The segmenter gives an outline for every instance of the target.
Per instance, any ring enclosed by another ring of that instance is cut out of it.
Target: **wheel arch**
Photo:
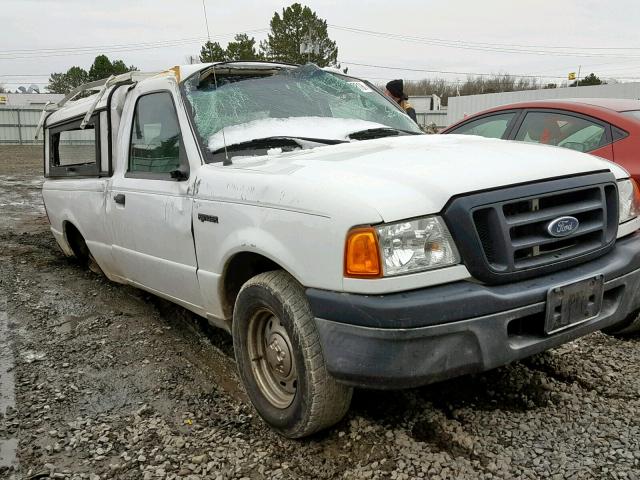
[[[62,231],[64,240],[72,253],[80,261],[88,260],[88,249],[85,238],[80,230],[72,220],[64,220],[62,223]]]
[[[219,288],[219,293],[221,300],[221,305],[225,318],[232,320],[235,301],[242,286],[250,279],[261,273],[277,270],[281,270],[285,271],[298,280],[293,273],[284,266],[283,263],[262,252],[247,250],[242,250],[232,253],[225,263]]]

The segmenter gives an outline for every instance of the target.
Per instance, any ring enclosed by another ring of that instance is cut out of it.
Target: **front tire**
[[[250,400],[262,418],[279,433],[289,438],[300,438],[314,433],[335,424],[346,414],[351,401],[352,389],[336,382],[327,372],[314,317],[310,309],[303,287],[290,275],[283,271],[272,271],[257,275],[245,283],[239,293],[235,303],[232,330],[236,360],[240,375]]]
[[[627,318],[621,322],[612,326],[602,330],[604,333],[616,337],[620,337],[622,338],[637,335],[640,331],[640,310],[636,310],[627,316]]]

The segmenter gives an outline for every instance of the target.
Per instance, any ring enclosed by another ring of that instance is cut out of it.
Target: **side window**
[[[515,140],[558,146],[584,152],[589,152],[607,144],[606,131],[604,126],[584,118],[556,112],[528,112],[516,135]]]
[[[56,177],[63,176],[98,176],[100,172],[100,127],[99,114],[95,114],[84,129],[80,129],[81,118],[65,123],[49,127],[49,164],[48,175]]]
[[[159,92],[141,96],[137,101],[134,113],[129,154],[129,172],[136,173],[152,174],[161,178],[180,168],[182,155],[181,137],[177,115],[171,94],[167,92]]]
[[[512,121],[516,114],[515,112],[510,112],[508,113],[498,114],[471,121],[462,125],[449,133],[454,134],[477,135],[489,138],[502,138],[504,135],[511,121]]]
[[[88,125],[84,130],[72,130],[60,132],[57,136],[57,147],[54,152],[55,158],[54,166],[84,165],[96,163],[96,133],[93,125]]]

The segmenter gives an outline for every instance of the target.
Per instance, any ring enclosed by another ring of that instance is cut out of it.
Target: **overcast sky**
[[[453,81],[466,79],[466,72],[522,74],[540,76],[546,81],[558,81],[582,65],[581,76],[593,72],[602,77],[640,80],[640,39],[637,32],[640,21],[640,0],[543,0],[531,1],[495,0],[474,1],[388,0],[350,1],[309,0],[305,2],[331,25],[401,35],[402,39],[346,31],[330,26],[329,36],[338,43],[341,65],[349,67],[349,73],[371,79],[378,83],[394,78],[414,79],[440,77]],[[95,55],[104,52],[99,48],[84,52],[62,49],[92,46],[122,46],[120,51],[106,52],[111,59],[118,58],[143,70],[159,70],[184,62],[188,55],[198,53],[206,32],[201,0],[1,0],[0,6],[0,83],[10,88],[29,83],[46,84],[49,73],[64,71],[75,64],[88,69]],[[265,38],[273,12],[291,4],[268,0],[206,0],[211,36],[225,46],[237,31],[260,30],[250,34],[258,40]],[[455,72],[443,73],[388,69],[380,66]],[[154,42],[166,42],[164,46],[144,45]],[[377,65],[372,67],[358,66],[352,63]]]

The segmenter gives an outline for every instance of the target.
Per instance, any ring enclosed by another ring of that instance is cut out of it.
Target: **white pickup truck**
[[[53,234],[64,253],[95,264],[113,281],[131,284],[179,304],[232,333],[238,369],[250,399],[263,419],[288,438],[305,436],[338,422],[349,408],[353,387],[405,388],[501,366],[601,329],[617,333],[635,330],[640,301],[640,191],[622,168],[594,157],[569,150],[474,137],[425,135],[398,107],[368,82],[317,67],[253,62],[185,65],[155,74],[130,73],[85,86],[43,113],[45,178],[43,195]],[[98,92],[73,101],[73,96],[90,88]]]

